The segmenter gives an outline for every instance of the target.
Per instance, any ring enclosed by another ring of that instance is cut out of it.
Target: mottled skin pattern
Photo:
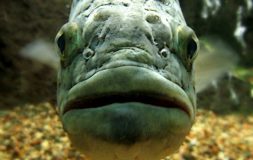
[[[194,87],[192,65],[198,49],[198,40],[193,30],[187,26],[182,14],[178,0],[80,0],[73,3],[68,23],[63,26],[56,37],[56,42],[59,48],[59,55],[61,59],[61,67],[58,77],[58,92],[57,96],[60,116],[64,127],[74,145],[90,159],[95,160],[157,160],[176,151],[189,131],[194,121],[196,106],[196,96]]]

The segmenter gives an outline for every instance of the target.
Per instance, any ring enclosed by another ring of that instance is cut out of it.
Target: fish
[[[145,1],[141,0],[124,1],[118,0],[110,0],[106,1],[100,0],[73,0],[69,20],[60,30],[57,35],[55,41],[58,48],[58,58],[45,53],[41,62],[47,64],[58,71],[57,101],[59,115],[64,129],[67,133],[73,145],[81,151],[89,160],[156,160],[164,158],[178,150],[195,121],[197,104],[196,100],[196,88],[199,83],[195,82],[194,69],[198,70],[197,55],[210,55],[205,53],[201,54],[197,51],[209,52],[215,57],[221,52],[219,44],[210,39],[203,42],[209,46],[201,50],[198,39],[194,31],[187,25],[182,13],[179,2],[175,0],[159,1],[149,0]],[[24,56],[39,60],[34,51],[43,44],[46,49],[48,44],[39,41],[27,47],[22,52]],[[232,67],[228,67],[214,74],[219,75]],[[202,86],[197,91],[203,90],[207,85]],[[225,61],[231,55],[225,54]],[[229,65],[233,66],[236,62],[232,61]],[[223,45],[225,51],[229,50]],[[205,49],[209,47],[213,50]]]
[[[60,29],[56,37],[56,43],[59,49],[60,67],[58,74],[58,84],[57,99],[60,117],[64,129],[67,133],[73,145],[92,160],[157,160],[163,158],[177,150],[190,130],[195,119],[196,107],[196,97],[194,85],[192,68],[199,46],[198,39],[195,32],[186,24],[178,0],[157,1],[151,0],[134,0],[130,1],[114,0],[107,1],[103,0],[73,1],[68,22]]]

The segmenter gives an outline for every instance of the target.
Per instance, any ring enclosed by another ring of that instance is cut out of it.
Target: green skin
[[[57,97],[60,117],[64,128],[68,134],[73,144],[91,160],[157,160],[176,151],[190,130],[195,118],[196,104],[196,97],[193,80],[192,67],[198,48],[198,40],[193,30],[186,25],[179,4],[177,0],[158,1],[150,0],[145,1],[139,0],[126,1],[116,0],[105,1],[101,0],[73,1],[69,22],[63,26],[56,37],[56,42],[59,48],[59,55],[61,59],[61,68],[58,75],[58,88]]]

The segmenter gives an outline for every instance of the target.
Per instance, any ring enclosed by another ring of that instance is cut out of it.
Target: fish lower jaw
[[[187,113],[191,120],[193,121],[194,117],[194,108],[193,104],[190,99],[186,93],[181,87],[165,78],[158,73],[148,69],[140,67],[134,66],[124,66],[116,68],[106,69],[101,71],[90,78],[73,86],[68,92],[67,97],[62,99],[60,111],[62,115],[70,110],[75,109],[96,108],[101,107],[105,105],[116,103],[139,102],[145,104],[149,104],[166,108],[177,108],[182,110]]]
[[[139,142],[135,144],[129,146],[127,145],[122,145],[114,143],[111,143],[85,134],[81,137],[77,137],[74,135],[69,134],[69,136],[72,141],[76,144],[76,148],[78,148],[80,152],[85,154],[89,159],[96,160],[100,160],[102,156],[104,160],[123,160],[121,159],[128,160],[157,160],[161,159],[170,154],[176,151],[179,146],[183,142],[184,138],[178,139],[178,137],[170,136],[172,137],[166,138],[162,138],[151,140],[150,140],[143,142]],[[83,145],[84,142],[90,145]],[[85,140],[82,138],[83,137],[85,137]],[[182,141],[178,143],[177,141]]]

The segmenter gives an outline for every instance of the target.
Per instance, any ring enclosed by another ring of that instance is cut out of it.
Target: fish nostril
[[[146,19],[147,22],[153,24],[159,23],[160,21],[160,17],[159,16],[154,14],[151,14],[147,16]]]
[[[163,48],[159,53],[162,57],[167,58],[169,57],[170,53],[169,49],[167,48]]]
[[[92,57],[94,56],[94,51],[88,48],[84,50],[82,54],[84,59],[87,60],[88,60]]]

